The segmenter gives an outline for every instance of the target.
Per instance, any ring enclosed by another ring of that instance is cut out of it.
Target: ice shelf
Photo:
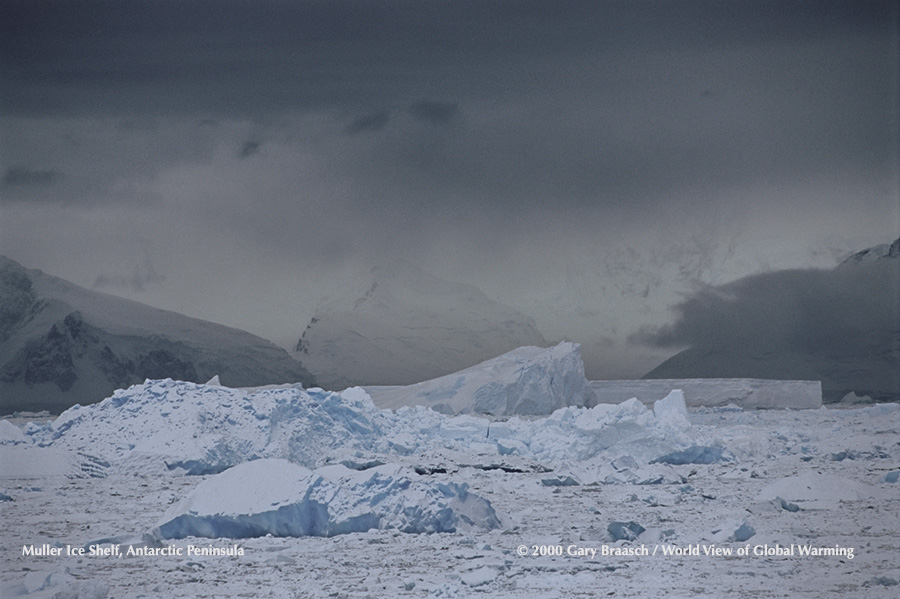
[[[646,404],[650,404],[674,389],[682,389],[687,407],[713,407],[731,404],[747,409],[756,408],[788,408],[801,409],[818,408],[823,405],[821,381],[753,379],[749,378],[711,379],[659,379],[591,381],[590,386],[594,393],[597,403],[617,404],[630,398],[636,398]]]

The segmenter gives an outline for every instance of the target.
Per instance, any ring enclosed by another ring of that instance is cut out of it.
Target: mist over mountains
[[[648,373],[644,378],[702,378],[741,377],[821,380],[825,401],[838,401],[850,391],[882,401],[900,399],[900,243],[899,239],[891,244],[884,244],[858,252],[832,270],[783,270],[751,276],[720,286],[703,288],[677,307],[678,316],[674,324],[657,330],[647,337],[650,342],[663,347],[688,347]]]
[[[548,346],[547,342],[527,315],[491,299],[475,286],[443,280],[403,260],[388,265],[374,268],[357,296],[339,299],[321,307],[307,326],[296,348],[297,355],[324,387],[338,389],[353,385],[406,385],[449,374],[495,357],[521,346]]]
[[[5,257],[0,257],[0,413],[18,410],[47,410],[57,412],[77,403],[90,404],[109,396],[113,391],[148,379],[169,378],[202,383],[217,374],[224,385],[243,386],[300,382],[308,386],[314,381],[303,365],[273,343],[246,332],[144,305],[133,301],[86,289],[37,270],[28,269]]]

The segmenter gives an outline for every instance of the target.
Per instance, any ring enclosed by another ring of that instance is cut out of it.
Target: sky
[[[363,291],[358,284],[371,267],[406,259],[446,279],[468,283],[533,317],[546,339],[580,341],[589,378],[628,378],[644,374],[680,348],[647,341],[646,330],[669,327],[699,290],[782,269],[831,268],[850,253],[900,237],[900,2],[894,1],[453,1],[84,1],[0,0],[0,254],[84,286],[243,329],[292,348],[315,311],[328,300]]]

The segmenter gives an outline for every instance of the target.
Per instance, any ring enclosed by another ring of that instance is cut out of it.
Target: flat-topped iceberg
[[[447,414],[471,413],[502,415],[545,415],[564,407],[593,405],[594,393],[584,375],[584,367],[580,352],[580,345],[569,342],[563,342],[553,347],[545,348],[528,346],[519,348],[487,361],[452,374],[403,387],[372,387],[367,390],[378,407],[395,409],[405,406],[423,405]]]
[[[243,463],[204,481],[164,516],[164,520],[153,533],[160,538],[210,537],[246,538],[270,535],[284,537],[307,536],[331,536],[374,529],[394,529],[407,533],[455,532],[462,530],[498,528],[501,523],[489,502],[469,492],[465,484],[423,480],[411,470],[396,464],[388,464],[361,471],[352,470],[340,465],[327,466],[313,471],[283,459],[264,459]]]

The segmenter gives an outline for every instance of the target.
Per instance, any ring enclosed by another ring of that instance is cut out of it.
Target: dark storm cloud
[[[678,317],[675,323],[642,338],[661,347],[691,347],[714,352],[723,348],[739,348],[745,353],[786,350],[802,354],[823,356],[862,355],[882,356],[900,350],[900,263],[897,258],[884,258],[876,261],[845,265],[832,270],[789,270],[772,272],[744,278],[726,285],[701,289],[677,308]]]
[[[44,118],[118,115],[133,123],[160,117],[281,122],[282,114],[323,114],[333,119],[332,129],[319,132],[319,139],[349,134],[358,147],[330,147],[329,168],[360,187],[375,190],[369,197],[403,203],[400,212],[418,211],[423,201],[438,210],[531,211],[553,201],[560,208],[615,209],[640,215],[677,191],[699,206],[736,187],[752,187],[761,180],[785,188],[797,181],[883,177],[897,166],[896,1],[809,2],[529,1],[516,2],[208,1],[7,1],[0,7],[0,60],[4,76],[0,104],[3,114]],[[175,164],[186,152],[173,143],[129,160],[134,164]],[[408,121],[455,126],[413,129]]]
[[[176,112],[193,111],[251,114],[273,110],[341,106],[357,108],[371,102],[421,98],[423,90],[451,89],[485,97],[534,91],[547,81],[547,74],[578,67],[577,61],[586,57],[598,64],[617,51],[638,60],[651,54],[693,49],[730,48],[889,34],[896,12],[894,2],[668,2],[664,1],[456,2],[267,1],[250,3],[233,0],[181,2],[170,0],[135,2],[69,0],[55,1],[12,0],[4,3],[0,15],[0,48],[5,82],[1,106],[8,111],[34,113]]]
[[[31,169],[26,167],[12,166],[7,169],[1,181],[3,187],[14,187],[43,186],[51,184],[57,181],[62,177],[62,173],[54,170],[47,170]]]
[[[325,111],[339,119],[335,133],[383,132],[402,113],[433,124],[459,122],[453,133],[430,140],[423,132],[402,133],[381,142],[375,161],[384,156],[390,193],[416,203],[424,201],[416,186],[425,178],[437,187],[429,196],[450,195],[478,205],[525,208],[548,199],[578,204],[612,202],[639,212],[670,191],[687,188],[716,194],[726,185],[753,183],[762,176],[777,183],[891,168],[896,98],[896,2],[668,2],[664,1],[460,2],[259,2],[83,2],[6,2],[0,17],[0,54],[5,78],[0,104],[7,115],[111,114],[216,115],[264,120],[281,111]],[[362,156],[348,171],[373,159]]]

